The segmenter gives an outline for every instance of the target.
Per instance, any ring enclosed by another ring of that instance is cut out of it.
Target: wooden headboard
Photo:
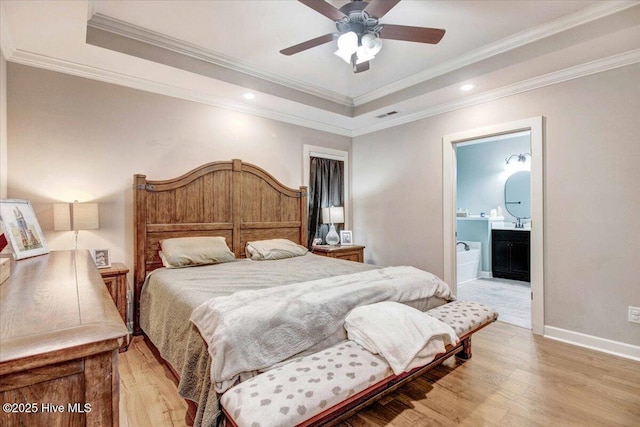
[[[139,298],[146,274],[163,265],[158,254],[161,240],[174,237],[199,236],[223,236],[237,258],[244,257],[246,242],[250,241],[277,238],[286,238],[304,246],[308,245],[307,234],[307,187],[296,189],[285,187],[271,175],[257,166],[235,160],[208,163],[174,179],[150,181],[142,174],[134,174],[134,275],[134,318],[135,329],[139,334]]]

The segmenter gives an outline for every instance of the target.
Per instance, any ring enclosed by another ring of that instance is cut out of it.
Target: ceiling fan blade
[[[367,6],[366,5],[365,11],[372,17],[381,18],[395,6],[401,0],[371,0]]]
[[[346,16],[344,13],[330,4],[323,0],[298,0],[299,2],[304,4],[317,12],[334,21],[340,20]]]
[[[354,73],[358,73],[369,70],[369,61],[368,61],[358,64],[354,64],[353,67],[353,71]]]
[[[283,54],[289,56],[320,45],[330,42],[334,40],[334,33],[330,33],[325,35],[312,39],[306,41],[290,47],[284,49],[279,52]]]
[[[383,28],[380,33],[380,36],[385,39],[419,42],[424,43],[436,44],[441,40],[445,33],[444,29],[429,28],[387,24],[383,24]]]

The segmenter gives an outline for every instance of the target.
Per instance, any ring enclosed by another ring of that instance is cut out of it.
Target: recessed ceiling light
[[[464,91],[468,91],[474,88],[474,85],[472,84],[465,84],[460,87],[460,90]]]
[[[248,92],[243,94],[243,97],[248,100],[252,100],[255,99],[255,94]]]

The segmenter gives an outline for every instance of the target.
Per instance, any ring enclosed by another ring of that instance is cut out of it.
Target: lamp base
[[[337,233],[334,225],[332,224],[325,238],[327,244],[332,245],[336,245],[340,243],[340,239],[338,233]]]

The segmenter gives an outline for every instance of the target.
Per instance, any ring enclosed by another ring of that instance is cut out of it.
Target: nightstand
[[[127,326],[127,274],[129,270],[123,263],[112,263],[111,267],[98,269],[123,321]],[[128,338],[120,349],[120,353],[127,350],[129,344],[129,340]]]
[[[336,258],[364,263],[364,250],[365,246],[357,245],[345,246],[337,245],[333,246],[327,245],[318,245],[312,248],[312,253],[318,255]]]

